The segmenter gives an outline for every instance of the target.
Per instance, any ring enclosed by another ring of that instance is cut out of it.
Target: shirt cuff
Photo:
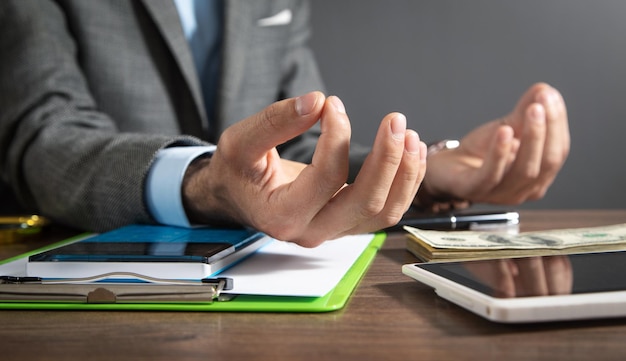
[[[216,146],[212,146],[189,146],[165,148],[160,150],[157,154],[147,176],[145,188],[146,203],[149,211],[156,221],[162,224],[174,226],[187,227],[192,227],[185,212],[182,200],[182,184],[184,176],[188,166],[193,160],[202,155],[211,154],[215,151]]]

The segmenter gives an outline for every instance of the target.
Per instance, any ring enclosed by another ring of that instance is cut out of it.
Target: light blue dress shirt
[[[218,0],[175,0],[185,36],[189,42],[202,87],[205,106],[210,120],[213,116],[214,100],[218,77],[219,67],[222,12],[221,11],[222,2]],[[191,227],[182,202],[182,183],[185,172],[190,163],[199,156],[214,152],[216,146],[197,146],[195,147],[174,147],[163,149],[158,153],[149,171],[146,182],[145,193],[148,209],[157,222],[169,225],[185,227]]]

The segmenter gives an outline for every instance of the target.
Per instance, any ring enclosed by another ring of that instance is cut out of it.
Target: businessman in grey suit
[[[75,227],[100,231],[130,223],[211,224],[236,223],[255,227],[275,237],[310,247],[341,235],[371,231],[395,224],[414,199],[426,205],[457,200],[511,204],[541,197],[553,181],[569,152],[569,135],[565,105],[558,91],[545,84],[536,84],[527,91],[509,115],[479,127],[461,140],[459,148],[439,151],[428,156],[429,169],[426,173],[426,147],[414,131],[406,129],[406,118],[397,112],[384,117],[371,150],[350,143],[350,124],[340,98],[323,96],[323,85],[307,42],[309,34],[308,5],[305,1],[250,1],[198,2],[209,7],[210,21],[195,19],[196,32],[205,25],[215,25],[203,41],[206,50],[200,58],[194,52],[194,38],[187,33],[191,2],[159,0],[43,1],[0,1],[0,162],[3,177],[23,206]]]

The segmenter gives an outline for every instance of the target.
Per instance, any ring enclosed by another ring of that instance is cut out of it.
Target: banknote
[[[538,232],[526,232],[511,234],[502,232],[450,231],[435,231],[423,230],[411,227],[404,227],[409,234],[407,242],[407,248],[422,260],[427,261],[462,259],[480,259],[502,257],[509,257],[574,253],[622,250],[626,250],[626,224],[616,224],[607,226],[582,228],[557,229]]]

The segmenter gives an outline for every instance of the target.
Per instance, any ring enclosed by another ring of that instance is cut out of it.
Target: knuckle
[[[293,241],[295,243],[302,247],[307,248],[313,248],[318,246],[323,243],[327,239],[309,238],[304,238],[302,239],[297,239]]]
[[[384,208],[384,202],[376,199],[372,199],[360,205],[359,212],[360,216],[364,219],[370,219],[379,215]]]
[[[348,176],[348,168],[343,169],[343,168],[339,170],[335,169],[324,172],[324,176],[319,178],[316,184],[316,188],[319,194],[326,194],[330,190],[335,192],[342,188],[346,183]],[[315,167],[315,165],[311,165],[309,166]]]
[[[542,166],[546,171],[556,173],[561,167],[567,158],[568,150],[565,150],[565,152],[552,154],[549,154],[544,157],[543,165]]]
[[[541,199],[545,196],[547,192],[548,186],[542,186],[544,187],[539,187],[529,196],[529,200],[537,200]]]
[[[383,157],[382,161],[387,164],[394,165],[392,166],[397,166],[400,164],[402,157],[402,153],[394,151],[395,150],[390,150],[384,154]]]
[[[382,220],[384,224],[383,228],[389,227],[397,224],[401,220],[402,216],[403,215],[397,212],[391,212],[393,213],[386,214],[383,218]]]
[[[502,182],[501,178],[497,173],[493,172],[491,172],[484,177],[477,186],[481,191],[481,193],[487,192],[487,191],[496,187]]]
[[[276,224],[267,224],[261,228],[263,232],[276,239],[282,241],[287,241],[295,239],[300,234],[298,225],[294,225],[282,224],[274,223]]]
[[[519,194],[521,195],[515,196],[517,197],[512,198],[511,203],[513,205],[519,205],[525,202],[527,198],[525,195]]]
[[[406,161],[399,171],[400,178],[403,182],[412,184],[418,180],[419,180],[422,172],[420,166],[417,164],[413,164],[409,162],[407,165]]]
[[[347,185],[348,177],[348,173],[347,168],[345,172],[337,172],[326,181],[327,183],[327,188],[332,190],[333,192],[337,192]]]
[[[305,248],[313,248],[318,246],[327,239],[314,236],[302,231],[301,225],[291,225],[285,226],[284,224],[280,225],[277,224],[269,227],[264,232],[274,239],[281,241],[294,243]]]
[[[232,133],[234,132],[232,127],[228,127],[230,128],[225,129],[221,136],[217,145],[216,153],[222,154],[227,157],[232,153],[231,150],[236,147],[235,145],[237,136]]]
[[[259,115],[259,120],[266,132],[272,133],[276,131],[281,128],[280,127],[278,106],[275,102],[263,110]]]
[[[539,177],[541,170],[539,166],[535,167],[536,166],[524,166],[526,167],[521,167],[515,170],[513,176],[516,181],[521,184],[527,184],[532,183]]]
[[[529,167],[525,169],[525,170],[521,175],[522,180],[531,181],[537,179],[540,173],[540,169],[537,167]]]

